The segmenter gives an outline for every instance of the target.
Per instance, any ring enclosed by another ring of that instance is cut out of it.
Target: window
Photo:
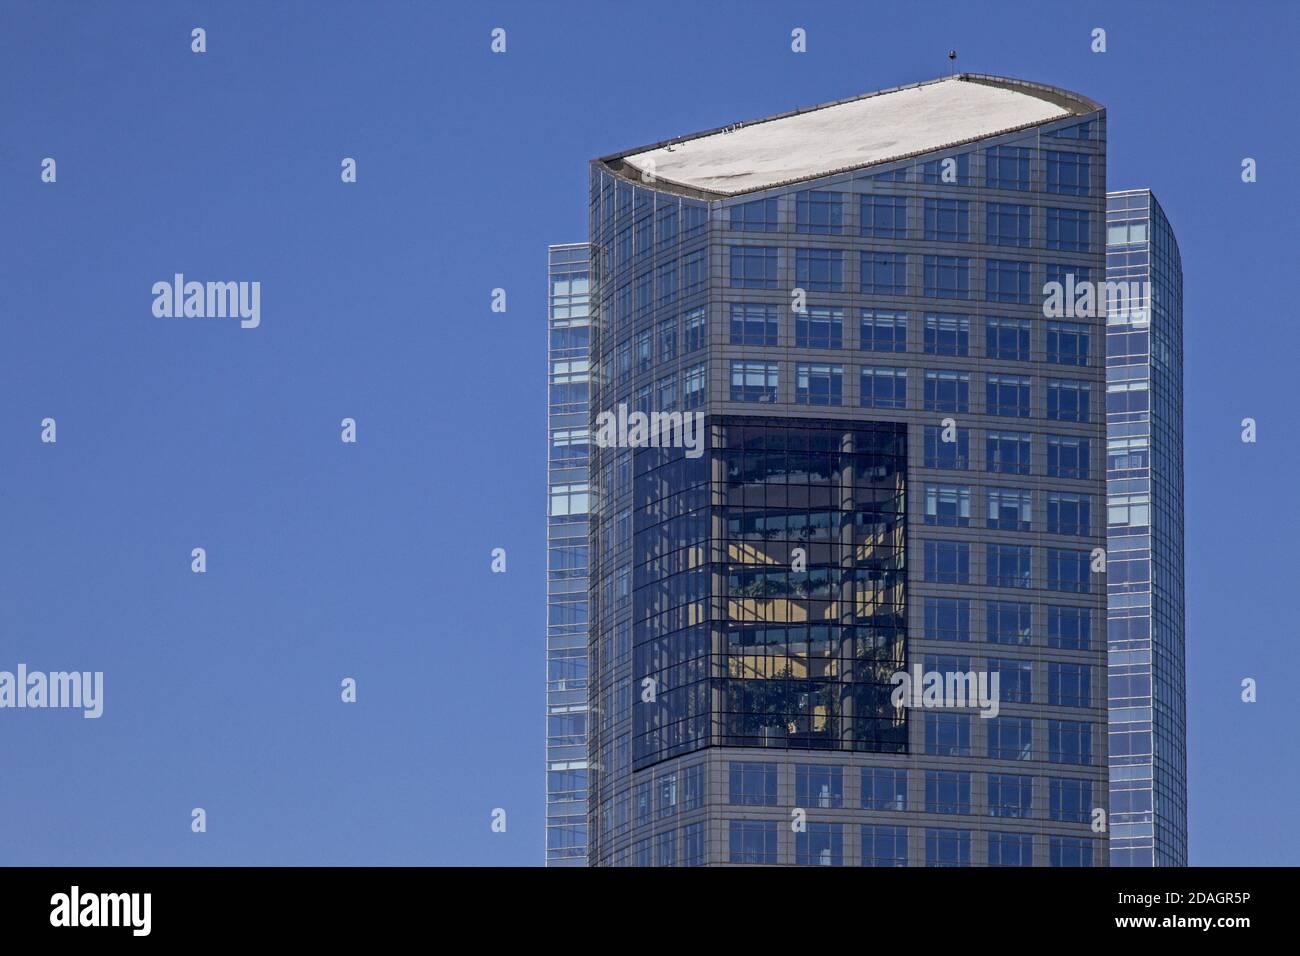
[[[692,866],[702,866],[705,862],[705,823],[702,821],[686,825],[682,829],[682,852],[681,865],[685,867]]]
[[[842,309],[810,308],[803,313],[795,313],[795,344],[799,347],[826,348],[841,348],[843,336],[843,313]]]
[[[886,408],[906,408],[907,374],[906,369],[879,368],[862,368],[860,379],[860,402],[863,407]]]
[[[1048,760],[1052,762],[1084,765],[1091,763],[1091,725],[1083,722],[1063,720],[1048,720]]]
[[[739,863],[773,865],[777,864],[777,821],[747,821],[731,820],[729,824],[729,863]]]
[[[768,198],[730,206],[730,230],[775,232],[778,228],[778,206],[776,198]]]
[[[991,431],[986,434],[986,471],[1007,474],[1029,474],[1031,457],[1031,435],[1022,433]]]
[[[677,292],[677,263],[672,261],[658,267],[656,277],[658,291],[657,298],[657,305],[661,307],[668,305],[675,299]]]
[[[1049,819],[1068,822],[1086,823],[1090,822],[1092,805],[1091,784],[1090,780],[1049,778]]]
[[[707,262],[705,250],[700,250],[681,257],[681,284],[684,291],[689,291],[704,284],[707,279]]]
[[[985,154],[986,174],[986,184],[988,188],[1027,190],[1031,189],[1030,170],[1030,161],[1032,152],[1029,148],[1009,146],[1000,146],[987,149]]]
[[[1087,707],[1091,705],[1091,667],[1081,664],[1051,662],[1048,667],[1049,689],[1049,704],[1068,707]]]
[[[970,786],[970,774],[966,772],[928,770],[925,774],[925,811],[932,813],[967,814],[971,811]],[[927,713],[926,717],[939,716],[958,716]]]
[[[677,384],[675,376],[671,376],[659,380],[656,384],[656,408],[660,411],[671,411],[676,409],[677,403]]]
[[[676,243],[678,236],[678,211],[676,202],[672,202],[660,206],[656,213],[657,221],[657,231],[658,243],[661,249]]]
[[[589,362],[584,359],[552,362],[549,391],[549,401],[552,406],[568,405],[587,401],[590,384],[590,375]],[[627,349],[627,361],[630,366],[630,349]]]
[[[988,513],[987,517],[988,527],[1001,529],[1026,531],[1031,529],[1032,515],[1032,492],[1026,489],[989,488],[987,494]]]
[[[1107,244],[1112,246],[1117,245],[1139,244],[1147,242],[1147,223],[1120,223],[1108,225],[1107,236]]]
[[[1030,207],[1024,205],[997,203],[986,203],[986,245],[1028,247],[1030,243]]]
[[[1028,776],[990,773],[988,777],[988,812],[990,816],[998,817],[1026,819],[1032,816],[1032,778]]]
[[[777,249],[772,247],[738,246],[730,249],[730,287],[736,288],[777,289]]]
[[[843,194],[839,192],[808,190],[796,193],[796,231],[801,233],[824,234],[837,234],[841,232],[843,215]]]
[[[1047,555],[1047,589],[1079,593],[1089,593],[1090,552],[1049,548]]]
[[[928,297],[963,299],[969,298],[970,260],[964,257],[946,256],[923,256],[923,294]]]
[[[986,584],[991,587],[1030,588],[1030,550],[1028,546],[1000,544],[987,544],[986,549]]]
[[[985,298],[991,301],[1022,303],[1030,303],[1030,281],[1031,267],[1029,262],[990,259],[986,261],[986,279]]]
[[[964,200],[933,198],[925,198],[923,208],[924,238],[928,240],[962,242],[969,241],[969,203]]]
[[[588,512],[589,485],[585,482],[576,484],[562,484],[552,485],[550,489],[550,515],[554,517],[583,514]]]
[[[686,370],[683,374],[683,407],[688,410],[702,407],[705,401],[706,389],[706,367],[703,363]]]
[[[988,665],[990,672],[998,672],[1000,699],[1006,703],[1032,703],[1032,662],[1018,659],[997,659],[989,658]]]
[[[684,318],[684,352],[689,353],[704,347],[707,343],[706,336],[706,309],[702,307],[689,311]]]
[[[661,362],[671,361],[676,358],[677,340],[677,326],[675,318],[658,323],[658,346],[659,358]]]
[[[969,411],[969,374],[949,371],[926,371],[925,373],[925,391],[924,398],[926,410],[960,412]]]
[[[635,300],[636,314],[639,318],[650,312],[654,308],[653,295],[653,273],[648,271],[637,277],[635,285]]]
[[[652,386],[648,384],[637,389],[634,399],[633,406],[634,411],[649,415],[652,410]]]
[[[1048,647],[1076,650],[1088,650],[1090,645],[1091,611],[1087,608],[1049,605],[1047,609],[1048,613]]]
[[[865,350],[891,352],[905,352],[907,347],[907,321],[905,313],[867,309],[862,309],[861,314],[860,337],[860,348]]]
[[[1090,470],[1090,439],[1065,436],[1047,436],[1047,475],[1053,477],[1088,479]]]
[[[568,461],[576,459],[586,460],[589,453],[590,436],[588,427],[575,429],[552,429],[551,434],[551,460]]]
[[[1045,282],[1050,283],[1059,283],[1067,300],[1077,299],[1077,294],[1071,294],[1071,288],[1078,289],[1084,284],[1091,282],[1091,269],[1085,266],[1048,263],[1045,268]]]
[[[1141,527],[1150,524],[1150,514],[1149,493],[1129,495],[1112,495],[1108,497],[1108,525],[1112,527]]]
[[[932,755],[951,756],[970,756],[970,714],[926,711],[924,715],[925,752]],[[969,812],[969,776],[965,774],[965,809],[931,810],[931,775],[927,772],[927,810],[934,812]]]
[[[926,540],[924,544],[924,581],[934,583],[969,583],[969,544],[965,542],[941,541]]]
[[[1092,139],[1093,121],[1086,121],[1047,132],[1046,136],[1063,139],[1078,140],[1084,141]]]
[[[994,317],[989,317],[985,321],[986,339],[986,354],[988,358],[1022,361],[1028,361],[1030,357],[1030,341],[1031,329],[1029,320]]]
[[[1030,378],[1024,377],[997,375],[989,375],[986,380],[986,414],[1010,417],[1030,417]]]
[[[971,835],[969,831],[949,829],[926,829],[926,866],[941,867],[964,867],[970,865],[970,851]]]
[[[970,320],[968,316],[942,313],[927,313],[924,318],[924,351],[928,354],[959,356],[969,356],[969,336]]]
[[[1091,385],[1087,382],[1049,379],[1047,383],[1047,417],[1052,420],[1081,422],[1090,422]]]
[[[614,256],[616,268],[625,266],[631,261],[633,248],[632,243],[632,233],[630,228],[623,228],[616,234],[614,246]]]
[[[635,367],[638,375],[649,370],[653,364],[653,339],[652,330],[647,329],[637,334],[635,341]]]
[[[809,291],[826,292],[839,292],[843,290],[843,250],[833,249],[813,248],[813,249],[795,249],[795,286]]]
[[[1106,391],[1106,412],[1120,414],[1148,411],[1149,405],[1149,381],[1136,381],[1120,382],[1108,384]]]
[[[1090,334],[1088,326],[1082,324],[1065,322],[1048,322],[1047,327],[1047,360],[1053,363],[1084,366],[1088,364]]]
[[[640,826],[649,823],[651,818],[651,785],[649,780],[635,785],[634,800],[636,825]]]
[[[863,767],[861,773],[861,806],[868,809],[901,811],[906,809],[907,799],[907,771],[903,769],[876,767]]]
[[[882,867],[905,867],[908,861],[906,828],[902,827],[863,825],[861,832],[861,861],[863,866]]]
[[[863,236],[881,238],[906,239],[907,225],[907,201],[905,197],[867,194],[860,197],[860,231]]]
[[[677,832],[673,829],[659,833],[654,839],[655,843],[654,851],[655,867],[672,867],[676,865]]]
[[[989,601],[986,608],[986,641],[993,643],[1016,645],[1026,645],[1030,643],[1032,608],[1028,603]]]
[[[1033,838],[1031,834],[995,832],[989,832],[988,837],[988,865],[992,867],[1019,866],[1025,867],[1032,866],[1033,850]]]
[[[1046,248],[1055,250],[1085,252],[1090,249],[1090,215],[1088,210],[1048,208],[1046,212]]]
[[[778,363],[772,362],[742,361],[731,361],[731,377],[730,400],[737,401],[776,403],[778,395]]]
[[[924,632],[926,639],[948,641],[970,641],[970,608],[969,601],[965,599],[926,597],[924,601]]]
[[[730,308],[730,344],[737,345],[774,346],[778,345],[778,320],[777,307],[773,305],[754,303],[731,303]]]
[[[1049,492],[1047,498],[1047,526],[1050,533],[1073,535],[1088,535],[1090,528],[1090,496],[1086,495],[1055,492]]]
[[[1046,192],[1083,196],[1089,195],[1091,178],[1091,158],[1089,154],[1048,150],[1046,154]]]
[[[705,768],[703,764],[697,764],[682,770],[682,812],[688,812],[703,806],[705,791]]]
[[[634,842],[631,849],[632,862],[633,867],[648,867],[652,865],[651,848],[651,842],[648,838]]]
[[[843,866],[843,856],[842,823],[808,822],[804,831],[795,833],[795,845],[796,865]]]
[[[838,365],[812,364],[797,364],[796,369],[796,404],[838,406],[842,404],[842,390],[843,368]],[[775,391],[771,400],[775,400]]]
[[[970,526],[970,486],[926,484],[925,489],[925,508],[924,523],[933,525],[954,526]]]
[[[907,295],[907,256],[902,253],[863,251],[860,256],[860,283],[862,292],[885,295]]]
[[[921,164],[921,180],[927,184],[942,185],[969,185],[971,181],[969,170],[970,153],[964,153],[953,156],[946,157]]]
[[[1109,438],[1107,444],[1107,470],[1122,471],[1147,468],[1150,464],[1149,439],[1143,436],[1129,438]]]
[[[924,467],[963,470],[969,469],[969,429],[955,427],[950,430],[941,426],[924,426]],[[943,441],[945,433],[955,440]]]
[[[777,806],[777,765],[773,763],[747,762],[729,762],[729,803],[733,805],[752,806]]]
[[[1049,865],[1055,867],[1091,867],[1093,855],[1091,841],[1085,838],[1052,836],[1049,842]]]
[[[797,764],[795,770],[796,805],[802,808],[838,808],[843,806],[843,768],[838,766]]]
[[[1000,716],[987,720],[987,757],[991,759],[1004,760],[1030,760],[1032,749],[1032,721],[1028,718]]]

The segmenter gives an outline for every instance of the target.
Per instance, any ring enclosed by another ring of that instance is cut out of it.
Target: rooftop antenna
[[[957,55],[955,50],[951,49],[947,53],[950,64],[950,78],[955,74],[955,60]]]

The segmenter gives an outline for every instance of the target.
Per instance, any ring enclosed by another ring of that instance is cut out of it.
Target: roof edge
[[[1010,90],[1040,99],[1067,110],[1072,116],[1083,116],[1104,111],[1104,106],[1085,96],[1062,88],[1016,78],[974,73],[960,73],[954,75],[901,85],[750,120],[746,120],[707,130],[671,138],[650,144],[623,150],[592,160],[623,178],[633,181],[640,180],[640,171],[625,162],[626,157],[743,128],[784,119],[874,97],[945,82],[962,81]],[[704,200],[718,200],[790,185],[804,179],[785,181],[730,193],[701,189],[657,175],[655,185],[668,185],[674,193]],[[1060,119],[1034,122],[883,160],[827,171],[825,177],[875,165],[882,165],[919,155],[1054,122]]]

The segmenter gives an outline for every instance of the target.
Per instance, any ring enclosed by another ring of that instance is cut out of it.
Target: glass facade
[[[589,359],[590,337],[588,246],[584,243],[550,246],[548,260],[548,478],[546,766],[546,865],[586,866],[587,818],[588,625],[587,598],[589,482]]]
[[[1106,810],[1105,577],[1096,563],[1105,542],[1103,315],[1047,316],[1048,283],[1101,279],[1105,245],[1105,116],[1100,106],[1058,89],[1015,84],[1067,109],[1059,118],[926,153],[733,196],[645,180],[616,157],[591,164],[591,422],[620,408],[701,412],[706,422],[702,455],[675,448],[591,447],[589,861],[594,865],[1107,865],[1106,834],[1090,826],[1096,809]],[[931,709],[895,702],[891,677],[910,667],[999,677],[999,714],[987,720],[972,706]]]
[[[1182,402],[1182,277],[1180,253],[1171,226],[1151,191],[1144,189],[1110,193],[1107,211],[1107,280],[1127,290],[1107,318],[1107,432],[1109,728],[1111,830],[1110,859],[1115,866],[1185,866],[1187,862],[1186,753]]]

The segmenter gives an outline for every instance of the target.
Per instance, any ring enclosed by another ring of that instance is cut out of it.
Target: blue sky
[[[1109,107],[1110,188],[1153,187],[1180,237],[1186,281],[1188,691],[1191,858],[1197,864],[1296,864],[1300,644],[1293,611],[1297,521],[1294,364],[1300,349],[1291,290],[1297,197],[1296,6],[1282,3],[996,4],[18,3],[0,6],[0,668],[105,671],[105,715],[89,721],[70,711],[0,711],[0,864],[539,864],[543,847],[545,246],[585,238],[586,160],[621,148],[947,73],[950,47],[960,69],[1021,77],[1078,90]],[[260,280],[262,324],[153,317],[151,286],[178,271],[196,280]],[[343,676],[358,679],[358,704],[338,701]],[[1239,702],[1244,676],[1259,680],[1259,703]],[[493,547],[507,548],[508,573],[489,573]],[[208,833],[190,833],[191,807],[208,811]],[[342,157],[358,160],[358,183],[340,183]],[[1258,443],[1239,441],[1244,416],[1259,420]],[[1258,160],[1259,182],[1240,182],[1242,157]],[[789,52],[792,28],[807,29],[808,53]],[[488,51],[493,27],[507,29],[507,53]],[[207,549],[208,573],[190,573],[193,547]],[[57,419],[57,444],[39,442],[43,418]],[[1090,31],[1106,28],[1108,52],[1090,53]],[[207,29],[207,53],[189,51],[193,27]],[[40,182],[42,158],[57,159],[57,183]],[[357,444],[339,440],[343,417],[357,420]],[[508,312],[489,311],[494,287],[507,289]],[[488,828],[495,807],[508,811],[506,834]]]

